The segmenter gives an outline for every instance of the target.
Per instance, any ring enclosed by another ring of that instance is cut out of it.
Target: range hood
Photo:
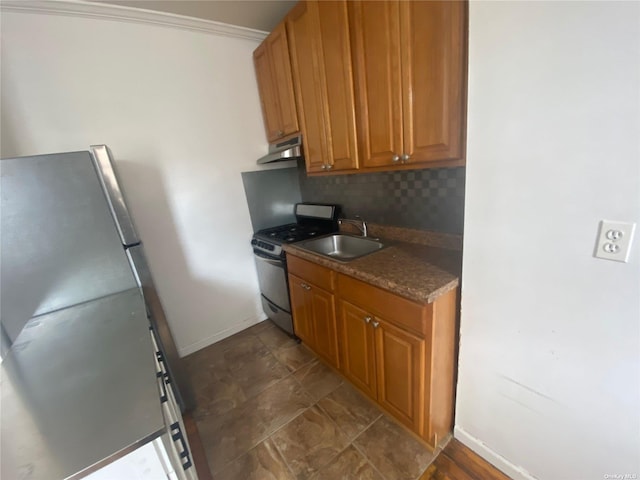
[[[264,164],[281,161],[296,160],[302,157],[302,136],[299,135],[288,140],[269,145],[269,153],[257,160],[257,164]]]

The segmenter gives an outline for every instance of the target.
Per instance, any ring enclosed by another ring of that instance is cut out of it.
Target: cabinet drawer
[[[296,275],[304,280],[314,284],[319,287],[331,292],[334,290],[335,284],[335,273],[330,269],[288,254],[287,257],[287,268],[289,273]]]
[[[391,320],[397,325],[425,334],[429,332],[431,327],[432,304],[421,305],[408,300],[387,291],[370,285],[343,274],[338,274],[338,291],[340,297],[361,306],[371,313],[387,320]]]

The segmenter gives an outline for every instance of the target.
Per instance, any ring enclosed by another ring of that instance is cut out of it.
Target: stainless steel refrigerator
[[[178,402],[183,411],[193,408],[193,396],[147,263],[143,248],[126,205],[109,150],[106,145],[95,145],[87,151],[4,159],[0,162],[1,229],[0,270],[0,321],[3,352],[10,347],[30,319],[72,306],[138,287],[145,302],[150,323],[155,332],[174,384]]]

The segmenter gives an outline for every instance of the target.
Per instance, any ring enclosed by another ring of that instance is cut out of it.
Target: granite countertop
[[[390,232],[382,229],[369,228],[389,247],[348,262],[341,262],[305,249],[294,244],[283,245],[286,252],[321,265],[384,289],[419,303],[430,303],[449,291],[458,287],[461,269],[461,251],[457,248],[462,242],[455,241],[452,248],[442,248],[442,238],[432,232],[416,240],[422,243],[404,242],[400,238],[416,239],[415,231],[411,231],[414,235],[394,235],[395,238],[386,239],[382,234]],[[435,235],[436,241],[430,239]]]
[[[30,319],[1,364],[0,384],[2,407],[1,437],[2,443],[0,477],[8,479],[45,480],[80,478],[161,435],[165,428],[158,392],[153,352],[145,306],[137,288]]]

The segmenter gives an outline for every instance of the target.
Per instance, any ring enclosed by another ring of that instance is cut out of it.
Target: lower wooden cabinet
[[[338,351],[334,295],[308,280],[289,273],[289,285],[294,326],[295,333],[303,342],[336,369],[340,367]]]
[[[424,380],[426,340],[396,327],[390,323],[376,317],[372,323],[375,329],[376,345],[376,358],[378,385],[378,402],[413,430],[420,431],[424,406],[423,400]]]
[[[368,312],[344,300],[339,300],[340,333],[340,348],[342,356],[342,372],[354,384],[373,398],[377,397],[376,363],[375,340],[374,331],[371,325],[372,318]]]
[[[338,305],[337,321],[342,368],[342,373],[356,386],[373,399],[390,414],[417,434],[433,447],[451,431],[453,418],[454,372],[455,368],[457,291],[450,291],[429,304],[420,304],[340,273],[337,278],[336,294]]]
[[[420,430],[422,418],[422,393],[424,389],[424,380],[426,339],[396,327],[391,323],[341,298],[339,302],[339,314],[340,346],[343,357],[343,374],[407,426],[416,431]]]
[[[453,418],[454,376],[455,372],[457,291],[450,291],[429,304],[417,303],[361,281],[288,254],[290,292],[295,331],[302,341],[390,414],[422,438],[433,448],[451,432]]]

